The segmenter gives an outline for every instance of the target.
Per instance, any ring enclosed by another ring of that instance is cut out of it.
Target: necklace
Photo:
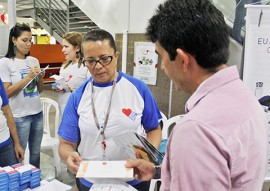
[[[104,126],[100,126],[97,116],[94,102],[94,84],[92,80],[92,87],[91,102],[92,110],[95,122],[97,128],[100,132],[100,133],[104,138],[105,140],[105,133],[104,133],[107,126],[108,121],[110,113],[111,104],[112,98],[116,83],[116,78],[113,82],[113,85],[110,97],[110,99],[106,114],[104,122]]]
[[[103,159],[105,159],[106,142],[105,139],[105,130],[107,126],[110,113],[111,104],[112,98],[116,83],[117,77],[118,76],[116,76],[113,82],[113,85],[111,93],[108,107],[106,113],[105,117],[104,124],[103,126],[100,126],[97,116],[97,115],[94,102],[94,80],[92,80],[92,86],[91,101],[92,111],[95,123],[97,128],[99,132],[93,146],[94,146],[99,137],[102,136],[101,146],[103,150]]]

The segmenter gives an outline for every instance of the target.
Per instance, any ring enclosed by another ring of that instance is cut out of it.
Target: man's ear
[[[178,59],[183,66],[182,66],[185,73],[188,69],[189,63],[189,57],[187,53],[186,52],[179,48],[176,49],[177,54],[176,58]]]

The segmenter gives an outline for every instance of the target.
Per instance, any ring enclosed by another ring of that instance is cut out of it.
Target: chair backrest
[[[41,97],[41,102],[43,110],[43,117],[44,133],[49,135],[51,137],[57,137],[57,132],[58,132],[60,116],[59,107],[57,102],[49,98],[43,97]],[[51,136],[50,128],[53,128],[53,127],[50,127],[50,121],[53,121],[54,119],[54,134],[55,132],[54,136]],[[51,116],[50,115],[50,111],[56,112],[55,113],[54,118]],[[54,111],[52,110],[53,108],[54,110]]]
[[[171,131],[176,122],[180,121],[184,116],[185,115],[176,115],[176,116],[169,118],[164,125],[162,131],[162,139],[166,139],[168,138]]]
[[[165,123],[166,125],[167,120],[168,120],[166,115],[162,112],[160,112],[162,117],[162,120],[161,118],[159,122],[160,124],[162,130]]]

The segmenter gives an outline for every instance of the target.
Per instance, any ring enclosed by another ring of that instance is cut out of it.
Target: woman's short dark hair
[[[110,45],[114,50],[115,53],[116,51],[116,45],[115,41],[113,37],[108,31],[101,29],[96,29],[89,31],[85,36],[83,40],[83,44],[84,42],[93,41],[101,41],[108,40]]]
[[[29,32],[31,32],[31,29],[28,24],[22,23],[23,24],[17,23],[16,24],[10,31],[9,35],[9,39],[8,50],[5,56],[5,57],[10,58],[14,58],[16,56],[14,52],[14,44],[12,38],[14,37],[16,39],[21,36],[22,33],[26,31]]]

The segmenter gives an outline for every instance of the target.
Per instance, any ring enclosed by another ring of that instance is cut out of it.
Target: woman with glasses
[[[82,160],[125,160],[123,153],[119,152],[117,148],[110,145],[107,140],[113,137],[126,132],[138,132],[142,126],[145,130],[147,139],[154,147],[158,148],[161,141],[161,131],[158,120],[161,119],[161,115],[153,96],[145,83],[116,69],[117,67],[117,61],[119,54],[116,50],[116,44],[111,34],[104,30],[99,29],[88,32],[82,43],[82,49],[84,57],[83,62],[91,73],[92,77],[72,93],[68,101],[58,133],[61,137],[59,149],[59,153],[62,159],[65,160],[69,168],[75,173],[77,172],[79,165]],[[127,182],[140,191],[149,191],[149,182],[141,182],[135,180]],[[93,185],[90,181],[82,178],[76,181],[80,191],[88,190]]]
[[[83,37],[80,33],[76,32],[70,32],[66,34],[65,34],[63,38],[63,46],[62,51],[65,56],[66,60],[61,67],[59,76],[63,77],[63,78],[66,83],[68,88],[70,88],[66,91],[67,90],[57,90],[59,91],[58,102],[60,108],[61,114],[63,114],[66,103],[72,91],[73,91],[78,87],[91,76],[87,68],[82,63],[81,48],[81,44]],[[52,87],[55,88],[55,86]]]
[[[26,149],[27,143],[28,143],[30,154],[30,163],[38,168],[40,167],[40,148],[43,132],[43,116],[40,95],[43,88],[43,82],[44,72],[41,73],[39,62],[35,57],[28,56],[32,43],[32,36],[30,27],[26,24],[17,24],[10,30],[9,39],[9,44],[7,53],[4,58],[0,59],[0,76],[2,79],[7,94],[9,98],[10,107],[12,111],[16,125],[20,143],[23,149]]]

